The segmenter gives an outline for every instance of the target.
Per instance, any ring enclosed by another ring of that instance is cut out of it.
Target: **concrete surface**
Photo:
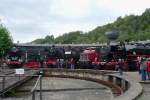
[[[141,84],[143,88],[143,93],[136,99],[139,100],[150,100],[150,80],[142,81],[141,82],[141,77],[139,73],[137,72],[129,72],[125,73],[127,77],[129,77],[133,80],[140,83]]]
[[[43,78],[43,85],[42,85],[44,90],[47,90],[47,92],[43,92],[43,100],[111,100],[111,92],[106,86],[93,82],[82,80],[73,79],[59,78],[52,78],[48,77],[50,78]],[[23,97],[16,97],[18,98],[13,97],[3,98],[3,100],[31,100],[31,95],[29,96],[27,96],[23,99]],[[39,100],[39,93],[36,93],[36,100]],[[40,87],[36,88],[39,89],[39,88]],[[59,91],[54,91],[57,90]],[[52,91],[49,91],[50,90]]]

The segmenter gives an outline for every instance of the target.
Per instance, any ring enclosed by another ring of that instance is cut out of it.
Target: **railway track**
[[[2,95],[11,90],[15,88],[23,83],[27,81],[34,76],[31,75],[33,75],[38,71],[30,70],[25,70],[25,74],[23,75],[16,75],[15,73],[15,69],[11,69],[6,67],[4,68],[0,68],[0,95]]]
[[[15,73],[14,69],[11,69],[7,67],[0,67],[0,75],[7,75],[14,74]]]

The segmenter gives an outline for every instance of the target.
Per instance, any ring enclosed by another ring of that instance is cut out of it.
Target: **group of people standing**
[[[149,58],[143,57],[139,57],[137,58],[138,62],[139,63],[137,63],[139,67],[139,72],[141,76],[141,80],[143,81],[148,80],[150,80],[150,56]],[[118,70],[121,76],[122,74],[123,76],[123,68],[124,64],[122,59],[119,59],[117,65],[116,66],[116,70]]]
[[[148,79],[149,81],[150,79],[150,58],[140,57],[138,57],[138,62],[140,66],[139,68],[139,72],[141,75],[141,80],[144,81]]]
[[[57,59],[57,64],[58,68],[67,68],[74,69],[75,68],[74,59],[72,58],[68,59],[65,59],[67,60],[61,59]]]

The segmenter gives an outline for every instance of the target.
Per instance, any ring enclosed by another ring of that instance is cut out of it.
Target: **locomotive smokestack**
[[[105,34],[109,40],[116,40],[117,39],[119,35],[118,31],[108,31],[110,32],[106,32]]]

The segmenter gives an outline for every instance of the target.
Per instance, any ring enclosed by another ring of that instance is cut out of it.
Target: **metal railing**
[[[10,95],[16,95],[17,92],[14,92],[15,89],[22,84],[23,84],[27,81],[33,78],[34,78],[38,77],[36,81],[36,82],[31,90],[32,91],[30,91],[26,93],[24,91],[24,96],[19,99],[22,100],[36,100],[35,97],[35,92],[37,91],[36,88],[38,85],[39,83],[40,85],[40,99],[37,100],[42,100],[42,90],[41,92],[42,88],[42,75],[16,75],[12,74],[14,75],[0,75],[0,100],[5,98],[5,94],[7,94],[7,92],[12,94]],[[30,98],[31,97],[33,98]]]
[[[32,100],[35,100],[35,93],[37,92],[36,87],[37,89],[39,83],[40,88],[40,100],[42,100],[42,75],[39,75],[39,76],[34,86],[31,90],[30,92],[32,95]]]
[[[16,75],[0,75],[0,80],[1,78],[0,85],[0,95],[2,95],[6,92],[12,88],[13,88],[13,85],[17,82],[18,82],[26,76],[22,76],[18,75],[20,76]]]
[[[38,77],[36,80],[36,81],[33,86],[29,91],[30,92],[26,92],[28,93],[24,94],[23,98],[22,96],[20,100],[37,100],[36,98],[37,96],[36,97],[36,92],[40,92],[40,96],[38,100],[44,100],[42,98],[42,75],[33,75],[33,77]],[[36,89],[39,87],[41,89]]]

